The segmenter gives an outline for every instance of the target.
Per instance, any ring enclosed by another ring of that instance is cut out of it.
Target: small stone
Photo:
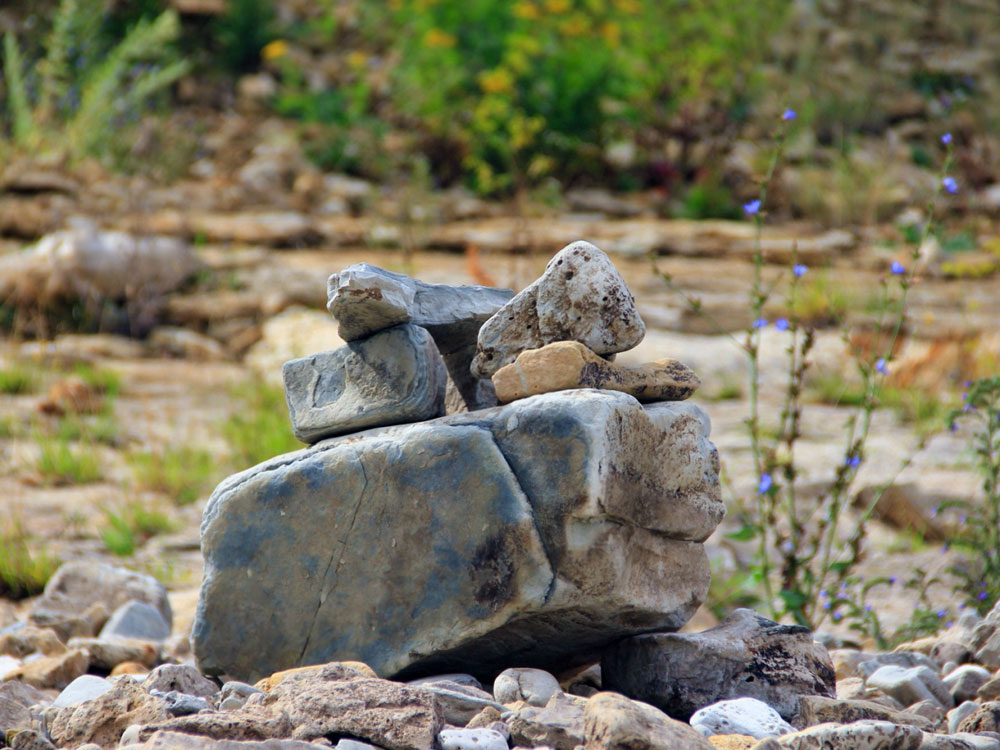
[[[726,734],[708,736],[708,740],[712,746],[718,750],[752,750],[758,746],[758,740],[752,736],[736,734]]]
[[[913,651],[896,651],[872,655],[858,664],[857,671],[859,675],[867,679],[879,669],[884,666],[891,665],[906,668],[910,668],[922,666],[936,672],[938,668],[936,663],[925,654]]]
[[[480,681],[472,675],[464,673],[450,673],[420,678],[408,681],[407,684],[415,686],[422,686],[439,682],[446,682],[475,688],[479,690],[483,690],[483,686]]]
[[[481,327],[478,338],[478,350],[472,365],[472,374],[488,379],[502,367],[514,361],[519,353],[527,349],[536,349],[556,341],[578,341],[598,354],[605,355],[631,349],[641,341],[645,333],[645,327],[634,305],[634,299],[608,256],[592,244],[580,241],[567,246],[550,260],[542,276],[512,299]]]
[[[221,696],[223,700],[230,697],[236,697],[245,701],[249,696],[263,691],[247,683],[236,680],[231,680],[223,684],[221,691]]]
[[[159,661],[159,650],[157,646],[147,641],[130,640],[113,636],[111,637],[87,638],[76,637],[69,640],[69,647],[86,651],[90,658],[90,668],[107,671],[112,671],[120,664],[134,662],[141,666],[141,673],[145,672]],[[162,621],[158,611],[154,610],[156,617]]]
[[[367,743],[349,739],[342,739],[334,746],[335,750],[382,750],[378,746]]]
[[[935,670],[925,666],[905,668],[893,665],[884,665],[869,676],[866,681],[867,686],[880,689],[900,702],[903,706],[909,706],[924,700],[936,701],[942,708],[949,709],[954,705],[951,695]]]
[[[72,681],[56,698],[51,705],[60,708],[96,698],[112,688],[112,683],[106,679],[92,675],[84,674]]]
[[[544,707],[526,705],[519,709],[507,722],[510,728],[510,737],[513,742],[528,747],[548,746],[557,750],[573,750],[584,741],[584,709],[587,700],[574,696],[569,696],[560,691],[553,694]]]
[[[443,680],[436,679],[431,682],[423,682],[419,680],[408,683],[430,691],[435,694],[443,713],[443,718],[446,723],[458,726],[466,726],[469,721],[481,712],[484,708],[491,707],[498,709],[504,708],[500,703],[495,702],[491,694],[479,688]]]
[[[945,709],[935,700],[928,699],[919,702],[908,707],[906,712],[920,716],[925,718],[929,721],[936,727],[944,721],[946,716]]]
[[[219,687],[212,681],[203,676],[196,668],[188,665],[180,665],[164,664],[153,670],[143,682],[143,687],[148,693],[155,690],[165,693],[174,691],[188,695],[207,698],[215,696],[219,691]]]
[[[629,367],[615,364],[599,356],[577,341],[558,341],[539,348],[522,351],[512,363],[500,368],[492,378],[499,402],[505,403],[543,393],[578,388],[595,388],[625,392],[642,402],[685,400],[700,386],[700,379],[685,365],[673,359],[659,360],[653,363]]]
[[[980,688],[990,680],[992,674],[982,666],[971,664],[964,664],[945,674],[942,681],[948,688],[956,703],[971,700],[975,698]]]
[[[33,653],[39,653],[49,656],[65,653],[66,647],[52,629],[26,626],[0,636],[0,654],[10,655],[15,657],[22,658]]]
[[[488,705],[466,724],[466,728],[475,728],[488,727],[496,723],[501,723],[502,711],[499,709]],[[507,735],[509,739],[509,728]]]
[[[235,711],[243,707],[246,703],[246,699],[235,695],[224,698],[220,703],[219,708],[220,711]]]
[[[260,680],[254,686],[257,690],[268,693],[272,691],[287,679],[300,679],[314,675],[327,675],[326,679],[333,679],[330,675],[335,674],[337,679],[354,679],[362,677],[377,678],[376,673],[366,663],[353,661],[342,661],[292,668],[276,672],[267,677]]]
[[[508,750],[507,738],[495,730],[486,728],[463,729],[459,728],[447,728],[441,730],[438,735],[438,740],[441,750]]]
[[[693,714],[689,722],[691,726],[707,737],[718,734],[737,734],[748,735],[760,739],[771,736],[778,736],[795,731],[794,727],[783,720],[775,710],[766,704],[753,698],[740,698],[732,700],[721,701],[700,709]]]
[[[947,713],[948,728],[948,732],[953,734],[958,731],[958,727],[965,718],[978,710],[980,704],[970,700],[966,700]]]
[[[947,735],[937,734],[925,734],[923,741],[919,746],[919,750],[1000,750],[1000,741],[986,736],[966,733],[952,733]]]
[[[288,362],[281,369],[295,438],[307,443],[314,443],[328,437],[379,426],[427,420],[444,415],[444,399],[447,376],[445,366],[431,337],[424,329],[410,325],[400,325],[375,334],[366,339],[355,341],[339,349]]]
[[[165,693],[158,690],[149,690],[150,694],[162,698],[166,709],[172,716],[185,716],[198,713],[203,710],[212,710],[213,706],[204,698],[173,691]]]
[[[810,726],[822,723],[849,723],[864,719],[888,721],[897,724],[907,724],[925,731],[932,731],[935,724],[923,716],[905,711],[899,711],[881,704],[866,700],[833,699],[821,696],[801,696],[799,704],[798,721],[800,725]]]
[[[128,675],[139,676],[148,674],[151,671],[143,663],[135,661],[126,661],[118,664],[110,671],[110,676]]]
[[[800,696],[817,694],[833,698],[835,681],[833,668],[825,648],[813,641],[809,630],[800,626],[780,625],[748,609],[737,609],[718,626],[699,633],[653,633],[625,639],[605,651],[602,660],[602,676],[604,687],[652,704],[677,719],[686,720],[698,709],[721,700],[743,697],[757,698],[775,709],[786,721],[794,718]]]
[[[54,746],[42,733],[29,729],[19,731],[14,735],[10,744],[11,750],[55,750]]]
[[[39,689],[55,689],[62,690],[78,677],[86,673],[89,666],[89,659],[85,651],[79,650],[70,650],[60,655],[41,658],[24,663],[21,667],[6,675],[5,680],[19,680]]]
[[[127,727],[122,734],[119,741],[119,746],[123,746],[132,745],[140,743],[139,735],[142,728],[142,726],[138,724],[134,724]]]
[[[848,724],[825,723],[800,731],[791,733],[765,741],[773,748],[791,748],[795,750],[810,750],[814,748],[825,750],[858,750],[862,747],[866,750],[917,750],[921,743],[924,735],[920,730],[910,726],[898,726],[889,722],[862,720]],[[755,750],[765,750],[765,746],[762,742]]]
[[[698,732],[685,723],[674,720],[650,705],[629,699],[616,693],[602,692],[587,700],[584,712],[584,744],[585,750],[668,750],[713,750],[713,745]]]
[[[509,704],[518,701],[524,701],[530,705],[540,707],[545,706],[553,695],[561,691],[558,680],[552,675],[544,670],[529,668],[511,668],[500,673],[494,681],[493,690],[493,697],[502,704]]]

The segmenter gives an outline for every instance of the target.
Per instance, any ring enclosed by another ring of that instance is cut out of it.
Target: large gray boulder
[[[192,640],[201,669],[250,681],[280,669],[338,660],[362,660],[381,675],[405,678],[464,670],[488,681],[509,664],[553,669],[591,661],[607,644],[633,633],[678,629],[700,604],[707,590],[710,570],[701,544],[725,513],[719,497],[717,452],[708,439],[709,421],[700,407],[682,402],[643,405],[626,395],[588,389],[540,395],[506,406],[405,426],[386,427],[326,441],[264,463],[224,481],[209,499],[201,529],[206,568]]]

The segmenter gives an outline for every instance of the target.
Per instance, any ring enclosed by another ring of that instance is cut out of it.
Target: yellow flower
[[[620,11],[631,14],[638,14],[641,10],[641,6],[639,0],[615,0],[615,4]]]
[[[428,47],[433,48],[451,48],[455,46],[456,42],[456,38],[452,35],[440,29],[432,28],[425,33],[423,40],[424,44]]]
[[[286,55],[288,51],[288,45],[286,41],[280,39],[271,42],[264,46],[261,51],[261,56],[263,60],[268,61],[280,58]]]
[[[359,69],[365,66],[368,58],[364,52],[359,50],[355,50],[348,54],[346,59],[349,66],[354,69]]]
[[[513,89],[514,81],[509,71],[503,68],[499,68],[489,71],[485,71],[479,74],[478,79],[481,88],[486,94],[491,94],[507,92]]]
[[[521,2],[517,2],[513,8],[513,13],[515,17],[530,20],[536,20],[540,18],[540,11],[533,3],[522,0]]]
[[[566,12],[571,6],[570,0],[546,0],[545,5],[548,12],[555,14]]]
[[[572,37],[584,35],[588,29],[587,19],[580,14],[574,14],[560,25],[561,32],[568,36]]]
[[[610,47],[617,47],[620,41],[621,31],[619,25],[611,20],[602,25],[601,30],[601,34]]]

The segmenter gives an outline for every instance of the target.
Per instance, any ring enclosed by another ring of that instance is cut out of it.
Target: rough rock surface
[[[313,443],[328,437],[379,426],[426,420],[444,415],[444,400],[447,377],[444,364],[431,337],[424,329],[410,325],[400,325],[334,350],[287,362],[281,370],[294,434],[302,442]]]
[[[131,745],[132,750],[318,750],[329,746],[288,739],[279,740],[275,739],[258,741],[214,740],[207,738],[178,732],[158,731],[151,736],[143,743]]]
[[[867,677],[866,684],[869,688],[877,688],[894,698],[904,706],[909,706],[925,700],[934,702],[946,709],[953,708],[953,699],[948,689],[935,669],[927,666],[919,666],[907,668],[894,665],[884,665]]]
[[[702,735],[685,723],[674,720],[652,706],[632,700],[615,693],[606,692],[597,694],[588,700],[584,712],[584,750],[618,750],[625,747],[631,750],[713,750],[713,746]]]
[[[755,746],[755,750],[781,750],[787,748],[794,750],[915,750],[921,746],[923,732],[911,726],[898,726],[888,722],[864,720],[845,725],[830,723],[822,724],[797,732],[784,735],[779,738],[769,738]]]
[[[500,673],[493,682],[493,695],[498,702],[506,704],[523,701],[533,706],[545,706],[553,695],[561,691],[560,685],[554,676],[543,670],[524,668],[510,668]]]
[[[572,750],[583,742],[584,728],[584,710],[587,700],[574,696],[570,696],[560,692],[553,694],[544,707],[524,706],[506,721],[510,728],[511,738],[515,745],[528,747],[545,746],[560,750]]]
[[[535,349],[557,341],[578,341],[596,353],[604,355],[628,350],[640,342],[645,334],[645,327],[635,307],[633,298],[617,270],[604,252],[588,242],[578,241],[564,248],[549,261],[542,276],[513,298],[481,327],[478,338],[478,350],[471,371],[480,378],[490,378],[502,367],[514,361],[518,354],[527,349]]]
[[[361,262],[330,276],[328,282],[328,310],[339,321],[341,337],[348,341],[369,335],[396,323],[409,322],[427,329],[434,339],[455,384],[470,410],[495,405],[488,393],[484,395],[477,379],[470,373],[470,364],[476,353],[477,337],[481,326],[512,298],[513,291],[477,286],[453,286],[427,283]]]
[[[700,709],[693,714],[690,721],[691,726],[707,737],[720,734],[735,734],[748,735],[759,739],[771,736],[778,736],[794,731],[794,727],[784,721],[774,709],[761,701],[751,698],[741,698],[714,703]]]
[[[194,651],[204,672],[252,680],[281,668],[340,659],[360,659],[382,675],[408,677],[464,670],[487,680],[512,662],[546,669],[584,663],[610,642],[635,632],[678,629],[690,616],[708,589],[708,567],[701,544],[725,514],[719,497],[717,452],[708,440],[708,421],[701,409],[683,401],[642,406],[625,394],[585,390],[536,396],[508,406],[408,426],[390,427],[322,442],[309,449],[279,457],[222,482],[208,503],[201,530],[206,567],[193,635]]]
[[[653,633],[625,639],[604,652],[602,660],[602,676],[605,689],[615,690],[656,706],[675,718],[687,720],[697,709],[720,700],[742,697],[756,698],[775,708],[785,720],[791,721],[797,712],[799,695],[835,696],[834,670],[825,648],[813,641],[811,632],[804,627],[777,624],[748,609],[738,609],[715,628],[692,634]]]
[[[692,370],[678,360],[664,359],[652,363],[635,366],[618,365],[599,356],[577,341],[561,341],[521,352],[514,362],[503,367],[494,374],[492,380],[499,401],[505,403],[537,394],[576,388],[598,388],[625,392],[643,402],[667,400],[672,401],[687,399],[700,385],[700,380]]]
[[[91,700],[61,709],[55,717],[48,730],[57,745],[76,747],[83,743],[95,743],[105,748],[116,747],[125,728],[134,724],[143,724],[165,720],[168,716],[162,700],[145,692],[142,687],[129,677],[122,677],[110,690]]]
[[[907,724],[928,732],[934,728],[934,723],[920,715],[905,711],[896,711],[874,702],[865,700],[851,700],[833,699],[823,696],[801,696],[799,702],[798,724],[809,726],[822,723],[848,723],[864,719],[889,721],[896,724]]]

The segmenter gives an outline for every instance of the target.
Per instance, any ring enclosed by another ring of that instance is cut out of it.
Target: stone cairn
[[[347,346],[285,363],[283,375],[294,434],[312,446],[264,463],[222,481],[207,505],[201,529],[206,568],[192,641],[202,671],[251,681],[289,667],[349,659],[362,661],[382,676],[407,678],[458,670],[489,679],[510,665],[561,670],[596,660],[607,646],[633,634],[677,630],[688,620],[708,592],[709,566],[702,544],[725,515],[718,485],[718,452],[709,440],[709,419],[698,406],[683,402],[701,383],[690,369],[671,359],[631,368],[615,365],[611,355],[634,347],[646,332],[628,288],[606,254],[587,242],[574,242],[554,256],[541,277],[515,297],[508,290],[429,284],[362,263],[329,277],[328,304]],[[458,412],[445,415],[446,390],[453,386]]]

